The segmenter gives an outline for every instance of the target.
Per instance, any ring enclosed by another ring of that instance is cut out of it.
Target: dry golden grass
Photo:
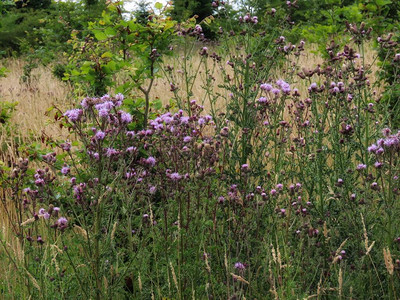
[[[0,101],[4,101],[13,103],[17,103],[16,110],[12,115],[11,124],[11,128],[0,127],[0,144],[3,150],[0,156],[3,160],[16,159],[18,154],[17,148],[22,144],[29,144],[33,142],[41,142],[41,136],[47,136],[51,138],[66,137],[68,132],[63,131],[46,116],[46,112],[52,105],[56,105],[62,108],[66,108],[72,105],[69,95],[72,89],[66,84],[54,78],[49,69],[44,67],[40,67],[34,70],[32,74],[32,79],[29,84],[22,82],[20,78],[23,74],[24,61],[17,59],[9,59],[3,63],[10,71],[5,78],[0,78]]]
[[[63,107],[69,107],[72,103],[68,96],[71,90],[69,86],[53,77],[50,69],[41,66],[33,71],[31,83],[27,84],[22,82],[20,79],[23,73],[23,68],[24,64],[23,60],[13,59],[6,60],[6,66],[10,71],[7,75],[7,77],[0,80],[0,96],[2,101],[18,102],[17,110],[13,117],[12,122],[20,127],[21,132],[28,134],[39,134],[44,130],[49,134],[58,136],[61,132],[56,127],[48,126],[48,121],[45,115],[46,110],[54,104]]]
[[[73,99],[71,95],[72,89],[68,84],[61,82],[52,75],[50,68],[40,67],[34,70],[31,83],[29,84],[22,83],[20,79],[23,74],[24,61],[17,59],[9,59],[4,63],[10,71],[6,78],[0,78],[0,101],[18,102],[17,108],[12,119],[12,123],[17,125],[19,135],[25,140],[38,138],[44,133],[51,137],[65,137],[67,133],[63,131],[45,115],[48,108],[55,104],[62,109],[66,109],[71,107],[77,103],[79,99]],[[201,59],[200,55],[195,55],[190,62],[193,68],[197,68],[200,64],[198,79],[194,81],[192,89],[193,93],[192,98],[204,103],[207,112],[209,105],[208,101],[205,97],[203,88],[205,73],[204,65],[200,63]],[[151,93],[151,99],[159,98],[165,106],[175,96],[170,90],[170,82],[163,77],[156,80]],[[323,59],[318,55],[312,52],[317,48],[311,44],[302,54],[295,63],[301,68],[311,69],[323,63]],[[172,65],[177,76],[175,84],[182,88],[184,84],[184,75],[180,72],[182,60],[180,56],[173,58],[168,58],[165,64]],[[214,82],[213,91],[218,92],[226,96],[226,91],[217,86],[223,83],[222,72],[216,67],[213,72]],[[372,71],[376,71],[376,65],[374,60],[375,54],[371,47],[366,47],[365,56],[365,61],[372,63]],[[298,85],[300,92],[306,92],[306,86]],[[279,71],[275,76],[287,77],[288,74],[279,74]],[[218,103],[219,108],[223,108],[226,103]],[[1,138],[3,143],[5,134],[3,130]],[[212,66],[212,61],[209,57],[209,66]],[[293,72],[294,80],[297,80],[296,76]],[[184,90],[180,93],[184,97]],[[373,81],[375,76],[371,76]],[[11,144],[10,147],[16,146]]]

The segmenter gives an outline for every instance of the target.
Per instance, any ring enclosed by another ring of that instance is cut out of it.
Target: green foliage
[[[47,16],[46,12],[42,11],[38,11],[34,13],[21,12],[17,11],[14,13],[10,13],[1,18],[0,37],[0,50],[5,51],[9,53],[13,51],[20,51],[19,47],[22,40],[23,41],[28,44],[37,44],[37,37],[32,34],[28,37],[26,32],[30,32],[32,33],[44,25],[43,21]]]
[[[390,120],[388,120],[393,128],[399,128],[400,124],[400,97],[400,67],[398,55],[400,53],[400,49],[399,45],[400,41],[399,28],[400,30],[399,24],[396,25],[394,33],[390,33],[389,35],[383,35],[376,41],[378,53],[380,70],[377,72],[381,83],[383,82],[387,87],[383,92],[381,101],[387,105],[390,111]]]
[[[15,110],[15,108],[18,103],[17,102],[9,103],[11,102],[1,101],[0,104],[0,124],[2,125],[7,124],[12,115],[12,114]]]
[[[150,12],[151,8],[150,7],[150,3],[145,0],[141,0],[138,4],[137,2],[137,9],[133,12],[134,17],[138,23],[142,24],[146,24],[148,22],[148,18],[149,18],[151,14]]]
[[[4,0],[0,2],[0,15],[3,15],[7,13],[15,7],[15,2],[12,0]],[[0,26],[1,28],[1,24],[0,22]]]
[[[70,1],[66,2],[60,1],[51,3],[50,7],[39,1],[32,8],[28,5],[18,9],[9,9],[5,15],[0,20],[0,51],[5,51],[7,55],[11,55],[12,53],[28,55],[32,59],[36,59],[45,64],[59,58],[61,53],[65,51],[69,53],[70,49],[67,43],[72,30],[78,30],[81,35],[86,35],[87,23],[101,15],[104,4],[99,4],[87,9],[79,2],[74,2]],[[38,6],[39,2],[43,4]]]
[[[51,4],[51,0],[17,0],[16,2],[15,0],[16,7],[20,9],[22,8],[35,9],[45,9],[49,8]]]
[[[200,22],[205,18],[212,15],[212,9],[211,2],[213,1],[207,0],[201,0],[197,1],[191,0],[174,0],[173,4],[174,6],[173,10],[172,10],[171,14],[174,19],[178,21],[183,21],[196,15],[197,15]]]
[[[108,10],[103,12],[102,18],[95,22],[88,23],[90,34],[81,39],[75,31],[72,35],[71,43],[75,52],[69,59],[69,63],[66,70],[64,79],[75,83],[77,88],[76,92],[88,95],[105,95],[112,86],[116,91],[129,95],[134,91],[142,93],[145,99],[143,117],[146,124],[150,106],[150,92],[159,69],[159,65],[164,55],[171,53],[170,48],[175,28],[175,22],[164,15],[168,7],[160,10],[160,14],[152,13],[145,23],[139,19],[125,20],[122,16],[122,10],[118,3],[114,5],[109,5]],[[114,79],[116,75],[121,76],[122,80],[118,85]]]
[[[10,71],[5,67],[0,67],[0,78],[2,77],[6,77],[6,73]]]

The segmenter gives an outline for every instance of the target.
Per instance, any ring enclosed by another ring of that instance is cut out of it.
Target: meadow
[[[213,15],[200,21],[194,17],[180,22],[170,17],[172,8],[158,3],[144,20],[123,18],[120,3],[108,3],[103,13],[90,22],[85,30],[72,30],[67,44],[71,47],[49,63],[32,66],[33,56],[9,56],[1,60],[0,77],[0,196],[0,298],[5,299],[398,299],[400,295],[400,171],[399,167],[400,139],[398,106],[400,58],[398,26],[387,32],[379,26],[382,19],[369,15],[359,22],[344,22],[334,34],[325,28],[326,40],[309,42],[310,34],[292,26],[290,17],[296,18],[297,1],[269,8],[258,15],[242,10],[228,16],[223,2],[212,2]],[[216,35],[208,39],[209,29]]]

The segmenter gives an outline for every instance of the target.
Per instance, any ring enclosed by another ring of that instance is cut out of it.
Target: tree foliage
[[[187,19],[196,15],[198,16],[198,21],[201,21],[208,16],[212,15],[212,8],[210,0],[173,0],[174,9],[172,15],[174,19],[178,21],[182,21]]]

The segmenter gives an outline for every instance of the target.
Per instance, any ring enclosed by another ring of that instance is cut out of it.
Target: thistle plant
[[[15,295],[20,297],[89,299],[120,298],[169,298],[173,299],[204,298],[250,299],[339,298],[365,298],[396,299],[399,287],[400,255],[400,234],[396,226],[399,220],[399,134],[393,125],[390,106],[383,100],[373,84],[371,67],[365,61],[365,47],[374,32],[365,25],[347,24],[343,39],[348,42],[342,47],[332,40],[326,47],[323,63],[299,68],[298,63],[306,46],[304,40],[293,44],[277,23],[284,12],[270,9],[262,17],[246,13],[235,21],[234,27],[218,28],[221,45],[202,44],[202,25],[191,21],[176,27],[184,47],[184,56],[179,65],[184,80],[179,84],[176,66],[164,66],[176,103],[152,112],[144,106],[145,124],[141,114],[131,114],[132,101],[121,93],[83,98],[77,106],[65,111],[57,110],[56,119],[69,131],[71,141],[55,141],[52,146],[35,154],[36,160],[21,159],[9,167],[1,166],[2,187],[8,198],[3,204],[13,231],[15,244],[24,251],[18,256],[2,235],[1,243],[3,251],[20,281]],[[144,43],[154,59],[146,60],[148,69],[131,77],[134,85],[149,97],[153,78],[150,67],[162,62],[157,49],[168,49],[163,39],[161,48],[152,48],[151,39]],[[395,46],[387,36],[378,42],[390,49],[387,59],[396,71],[397,56],[392,56]],[[195,80],[202,80],[203,96],[195,101],[193,88]],[[161,34],[173,29],[158,23],[147,24]],[[147,26],[128,24],[146,39]],[[198,53],[200,59],[194,66],[188,59]],[[222,75],[222,83],[216,87],[216,72]],[[288,2],[288,10],[296,9],[297,2]],[[121,23],[117,35],[129,29]],[[216,1],[212,5],[219,10],[221,3]]]

